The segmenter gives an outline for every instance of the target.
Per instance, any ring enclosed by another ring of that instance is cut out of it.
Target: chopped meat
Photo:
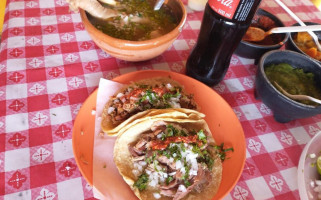
[[[157,159],[159,162],[164,164],[168,166],[170,169],[175,170],[176,165],[175,164],[175,163],[170,161],[167,157],[162,155],[163,156],[158,156]]]
[[[140,161],[145,159],[145,155],[141,156],[133,157],[133,159],[131,160],[136,161]]]
[[[155,137],[154,133],[145,133],[147,134],[143,134],[142,137],[144,139],[147,141],[149,141],[154,138],[155,138]]]
[[[178,190],[176,194],[173,196],[173,200],[179,200],[183,198],[192,191],[192,190],[194,186],[194,184],[192,185],[187,188],[185,189],[187,190],[182,191]]]
[[[124,103],[122,108],[126,111],[130,113],[134,112],[137,106],[135,105],[137,104],[129,103]]]
[[[156,136],[164,131],[160,129],[157,129],[152,133]]]
[[[183,177],[183,175],[181,171],[179,170],[177,170],[175,175],[175,179],[177,179],[181,180]]]
[[[200,192],[202,188],[206,187],[204,185],[204,184],[208,184],[208,178],[207,176],[211,177],[211,175],[210,173],[207,168],[203,167],[200,163],[197,171],[197,175],[193,177],[190,181],[193,181],[193,184],[187,188],[186,189],[185,191],[177,191],[177,192],[174,197],[173,200],[179,200],[183,198],[188,194],[194,189],[198,192]],[[209,173],[207,173],[208,171]]]
[[[145,150],[146,149],[145,145],[146,147],[147,141],[143,139],[140,140],[136,143],[135,148],[139,150]]]
[[[206,180],[205,177],[205,170],[200,163],[199,165],[198,163],[198,168],[197,175],[193,177],[194,184],[196,182],[198,182],[202,180]]]
[[[182,99],[181,97],[179,102],[182,108],[196,109],[197,107],[197,106],[193,99],[193,95],[185,95],[187,96],[182,96]]]
[[[165,130],[166,128],[166,122],[162,121],[157,121],[153,123],[151,127],[152,132],[153,131],[156,131],[158,129]]]
[[[179,182],[177,179],[175,179],[168,184],[169,185],[163,185],[159,187],[162,189],[167,190],[178,186]]]
[[[170,197],[174,197],[176,193],[176,190],[178,189],[174,188],[173,189],[169,189],[165,190],[167,189],[162,189],[160,190],[160,194],[166,196]]]
[[[128,149],[130,153],[133,157],[136,157],[141,156],[137,153],[136,152],[133,147],[134,146],[129,145],[128,148]]]
[[[141,156],[144,155],[144,151],[142,151],[130,145],[128,146],[129,150],[129,151],[133,157]]]

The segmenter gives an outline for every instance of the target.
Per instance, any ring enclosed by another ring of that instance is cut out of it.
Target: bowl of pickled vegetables
[[[321,62],[321,51],[318,50],[316,45],[314,41],[308,32],[293,32],[295,33],[291,33],[288,41],[285,46],[286,46],[286,49],[295,51],[306,55],[318,61],[319,62]],[[321,42],[321,31],[314,31],[314,32],[317,36],[319,39],[320,44]],[[303,22],[307,25],[320,25],[320,24],[312,22]],[[292,26],[299,26],[298,22]]]

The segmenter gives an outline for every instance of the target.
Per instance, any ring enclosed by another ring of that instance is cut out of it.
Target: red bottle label
[[[211,8],[217,13],[227,18],[232,19],[234,15],[240,1],[241,0],[209,0],[208,2]]]

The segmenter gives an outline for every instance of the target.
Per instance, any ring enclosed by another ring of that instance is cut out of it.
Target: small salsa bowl
[[[286,49],[294,51],[301,53],[310,57],[309,55],[299,48],[299,47],[295,42],[295,38],[298,33],[296,32],[294,32],[289,35],[289,39],[285,45]],[[320,42],[321,40],[321,31],[314,31],[314,32],[317,36]],[[319,23],[309,22],[303,22],[307,25],[320,25]],[[295,24],[292,25],[294,26],[299,26],[299,24],[297,23]],[[321,60],[315,59],[316,61],[321,63]]]
[[[313,72],[317,87],[321,88],[321,65],[313,59],[307,56],[293,51],[285,50],[274,50],[264,54],[260,60],[258,64],[258,70],[256,75],[255,88],[255,97],[262,100],[273,112],[274,117],[277,122],[284,123],[297,119],[310,117],[321,113],[321,105],[317,106],[313,106],[301,103],[293,100],[283,94],[276,88],[272,84],[265,74],[265,68],[270,65],[273,64],[287,63],[288,64],[295,68],[301,68],[305,72]]]
[[[80,9],[80,13],[81,19],[88,33],[97,46],[110,55],[119,59],[127,61],[142,61],[151,59],[158,56],[168,49],[180,34],[184,25],[186,20],[187,14],[184,4],[179,0],[172,0],[167,2],[167,6],[172,9],[173,12],[179,20],[178,24],[173,30],[166,34],[156,38],[142,41],[132,41],[115,38],[103,33],[94,26],[92,24],[88,18],[87,14],[84,10]]]
[[[288,33],[280,34],[273,34],[266,37],[263,41],[257,42],[252,42],[241,40],[241,41],[234,53],[239,56],[244,58],[255,59],[255,63],[257,63],[261,56],[268,51],[273,50],[280,49],[287,41],[289,37]],[[282,21],[274,15],[263,9],[259,8],[256,13],[254,17],[250,26],[258,27],[266,31],[270,30],[271,28],[278,27],[285,27]]]

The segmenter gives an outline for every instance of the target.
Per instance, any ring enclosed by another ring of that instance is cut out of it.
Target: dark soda
[[[187,60],[186,67],[186,74],[210,86],[216,85],[223,79],[230,64],[230,60],[233,53],[250,25],[252,20],[261,0],[209,0],[205,8],[200,31],[197,41]]]

